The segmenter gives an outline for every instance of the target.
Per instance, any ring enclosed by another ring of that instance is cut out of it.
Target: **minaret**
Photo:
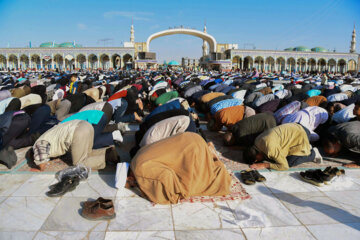
[[[203,40],[203,47],[202,45],[203,52],[203,56],[206,56],[208,52],[208,48],[207,44],[205,40]],[[203,29],[204,33],[207,33],[206,23],[205,21],[204,27],[204,31]]]
[[[134,36],[134,32],[133,19],[132,22],[130,34],[130,42],[133,43],[134,43],[135,37]]]
[[[350,49],[350,53],[355,53],[356,51],[356,36],[355,25],[354,23],[354,28],[352,33],[352,37]]]

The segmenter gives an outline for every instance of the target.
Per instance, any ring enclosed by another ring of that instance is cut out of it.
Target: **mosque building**
[[[66,42],[58,44],[54,42],[46,42],[39,45],[39,47],[32,47],[30,42],[29,47],[19,48],[0,48],[0,70],[24,70],[28,69],[45,70],[55,69],[64,70],[95,69],[100,69],[109,70],[123,68],[127,68],[156,69],[158,66],[155,53],[150,52],[150,42],[159,37],[176,34],[185,34],[195,36],[203,39],[202,49],[203,55],[199,60],[198,65],[205,69],[213,69],[225,71],[235,70],[233,69],[249,70],[255,68],[266,72],[281,71],[285,70],[306,72],[307,71],[321,71],[339,72],[344,73],[350,71],[359,71],[360,55],[356,53],[356,32],[354,27],[352,34],[350,49],[349,53],[334,52],[318,46],[310,48],[304,46],[290,47],[281,51],[275,50],[239,49],[237,44],[217,43],[215,38],[207,33],[207,29],[205,24],[203,31],[181,27],[170,28],[166,30],[155,33],[148,37],[147,42],[135,42],[135,33],[133,23],[130,32],[130,42],[125,42],[123,47],[85,47],[74,42]]]

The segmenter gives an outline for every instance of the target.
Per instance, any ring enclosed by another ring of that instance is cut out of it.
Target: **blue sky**
[[[357,22],[358,39],[360,35],[360,0],[251,0],[224,0],[220,1],[186,0],[161,1],[149,0],[113,0],[109,1],[89,0],[0,0],[0,47],[25,47],[30,40],[33,46],[38,46],[41,42],[52,41],[59,43],[67,41],[74,41],[85,46],[101,46],[105,44],[99,40],[108,38],[107,46],[122,46],[122,42],[129,41],[131,19],[134,18],[135,36],[135,41],[146,41],[147,37],[153,33],[175,26],[181,25],[202,30],[206,20],[208,33],[214,36],[218,43],[238,43],[240,48],[244,48],[244,44],[250,43],[255,45],[257,49],[282,49],[302,45],[310,47],[321,46],[331,50],[335,49],[339,52],[348,52],[354,23]],[[153,40],[150,45],[151,51],[156,52],[159,61],[175,59],[180,60],[182,56],[194,58],[200,57],[202,52],[202,40],[193,36],[181,35],[172,35]],[[360,52],[359,46],[360,38],[356,49]]]

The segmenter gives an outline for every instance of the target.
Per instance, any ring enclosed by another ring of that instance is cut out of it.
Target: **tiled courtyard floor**
[[[19,159],[17,166],[10,171],[0,166],[0,240],[7,239],[21,240],[34,239],[97,239],[203,239],[290,239],[359,240],[360,236],[360,169],[346,169],[346,175],[337,179],[329,186],[317,187],[299,180],[299,168],[284,172],[261,171],[268,181],[251,186],[243,185],[252,198],[245,200],[238,200],[209,203],[182,203],[174,205],[154,205],[127,189],[118,190],[114,187],[115,183],[114,170],[110,168],[104,171],[94,172],[73,191],[59,198],[48,198],[45,194],[50,184],[55,183],[54,172],[67,166],[59,160],[52,162],[46,172],[40,173],[29,172],[25,157],[26,149],[17,151]],[[90,221],[80,217],[81,202],[99,197],[114,199],[117,218],[110,221]],[[207,137],[213,141],[225,165],[239,178],[239,170],[247,168],[246,164],[238,162],[242,152],[236,148],[230,149],[222,146],[217,134],[206,133]],[[334,161],[326,161],[321,166],[311,163],[299,166],[303,168],[324,167],[328,165],[338,166],[351,161],[343,159]],[[128,153],[131,144],[118,149],[123,160],[130,160]],[[124,138],[126,143],[132,143],[132,135],[128,133]]]
[[[260,183],[253,186],[244,186],[252,199],[209,203],[185,203],[173,205],[153,205],[129,190],[118,190],[114,188],[114,175],[93,173],[87,181],[81,183],[76,190],[59,198],[48,198],[45,194],[49,185],[55,181],[53,174],[33,174],[21,173],[0,175],[0,239],[297,239],[301,240],[308,239],[360,239],[360,170],[346,170],[346,176],[339,178],[328,186],[318,187],[302,182],[298,177],[298,172],[262,172],[267,179],[264,184]],[[100,196],[110,198],[114,200],[117,215],[116,219],[109,221],[90,221],[80,217],[81,202]]]

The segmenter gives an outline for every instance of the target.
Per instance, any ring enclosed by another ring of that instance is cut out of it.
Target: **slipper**
[[[240,172],[241,176],[241,177],[243,181],[246,185],[254,185],[256,182],[254,177],[252,173],[252,170],[248,169],[250,170],[244,170]]]
[[[256,170],[254,170],[253,169],[252,174],[254,178],[257,182],[262,182],[266,181],[266,178],[262,175]]]
[[[300,172],[300,177],[305,181],[312,184],[317,186],[319,187],[324,186],[324,184],[322,180],[319,177],[316,170],[309,170],[305,172]]]
[[[325,169],[324,169],[323,173],[327,176],[324,177],[324,182],[325,184],[329,184],[338,176],[345,174],[345,170],[341,169],[339,169],[336,167],[330,167],[330,166]]]

